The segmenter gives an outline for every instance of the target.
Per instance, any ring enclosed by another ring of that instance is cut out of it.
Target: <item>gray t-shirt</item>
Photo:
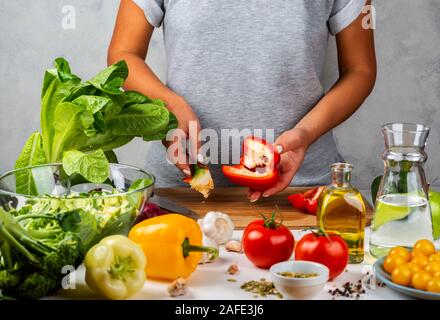
[[[338,33],[352,23],[361,13],[366,0],[134,0],[137,5],[142,8],[149,23],[155,27],[163,26],[164,37],[167,59],[167,86],[186,99],[200,119],[202,128],[210,128],[218,131],[229,128],[274,129],[276,136],[293,127],[325,94],[320,80],[323,72],[329,35]],[[333,135],[329,131],[310,147],[301,168],[293,180],[291,185],[314,185],[328,183],[330,163],[342,161],[333,139]],[[146,168],[156,175],[158,186],[180,186],[182,175],[174,166],[166,162],[166,151],[160,142],[154,142],[149,150]],[[220,170],[220,165],[211,165],[216,185],[229,185]]]

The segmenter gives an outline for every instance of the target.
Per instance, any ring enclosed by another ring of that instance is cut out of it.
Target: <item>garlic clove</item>
[[[242,245],[240,241],[235,240],[231,240],[227,242],[225,246],[226,251],[233,252],[241,253],[242,251]]]

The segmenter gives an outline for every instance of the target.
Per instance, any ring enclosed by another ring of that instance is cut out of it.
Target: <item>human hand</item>
[[[190,163],[194,163],[199,162],[204,163],[204,159],[198,153],[200,146],[199,134],[200,130],[200,123],[198,118],[188,103],[183,99],[177,99],[173,104],[170,109],[176,117],[178,121],[178,128],[172,132],[170,139],[162,141],[167,149],[167,158],[172,163],[186,176],[191,176]]]
[[[301,129],[295,128],[285,132],[279,136],[275,143],[279,153],[281,154],[280,161],[278,168],[280,172],[280,177],[277,183],[269,189],[262,192],[250,189],[248,192],[248,198],[250,202],[256,202],[261,196],[265,197],[269,197],[283,190],[289,186],[291,181],[303,162],[305,155],[309,145],[307,141],[307,135],[305,131]]]

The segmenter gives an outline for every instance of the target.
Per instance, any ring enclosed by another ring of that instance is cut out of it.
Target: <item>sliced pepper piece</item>
[[[233,183],[241,186],[250,188],[254,190],[263,191],[268,189],[275,185],[279,178],[279,172],[277,168],[270,170],[266,168],[256,168],[255,171],[248,170],[244,165],[240,164],[238,165],[229,166],[223,165],[222,167],[222,171],[225,177],[229,179]]]
[[[242,186],[250,188],[254,190],[263,191],[273,187],[279,179],[279,171],[277,167],[280,160],[280,156],[274,145],[270,144],[265,140],[251,135],[250,137],[246,138],[243,144],[243,154],[240,160],[240,164],[230,166],[224,165],[222,167],[223,174],[233,183]]]
[[[325,189],[325,187],[319,187],[317,188],[311,189],[303,193],[299,193],[288,196],[288,199],[292,206],[304,212],[309,214],[316,215],[317,207],[319,199],[322,193]]]
[[[289,196],[288,197],[289,202],[291,203],[293,207],[302,211],[306,210],[307,206],[307,201],[305,195],[302,193],[296,193],[298,194],[293,194]]]
[[[143,286],[146,280],[145,275],[146,258],[140,246],[131,241],[127,237],[120,235],[113,235],[105,238],[89,250],[86,255],[84,262],[86,270],[86,275],[85,277],[87,285],[95,292],[109,299],[125,299],[138,292]]]
[[[174,280],[180,277],[187,278],[194,272],[201,258],[203,252],[209,252],[214,259],[218,256],[218,249],[209,247],[202,247],[202,233],[199,226],[196,221],[179,214],[167,214],[142,221],[133,227],[128,235],[130,239],[141,246],[147,258],[148,262],[146,269],[146,277],[167,280]]]
[[[258,167],[267,167],[274,168],[280,161],[280,156],[274,145],[269,143],[265,140],[254,136],[249,136],[244,140],[243,147],[243,152],[242,163],[247,169],[252,170]]]
[[[203,166],[199,164],[192,164],[191,167],[191,173],[192,173],[191,177],[184,177],[183,181],[190,184],[191,188],[201,193],[205,197],[203,198],[208,198],[210,193],[214,188],[214,183],[210,172],[208,166]]]

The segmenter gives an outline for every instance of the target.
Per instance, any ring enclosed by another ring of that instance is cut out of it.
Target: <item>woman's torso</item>
[[[273,129],[275,137],[294,126],[324,95],[320,79],[323,71],[329,34],[327,23],[333,7],[333,0],[164,0],[163,28],[167,58],[167,85],[174,91],[185,98],[199,117],[202,127],[213,129],[220,136],[222,130],[264,129]],[[328,182],[328,165],[341,160],[330,132],[310,147],[303,165],[292,183],[298,185],[308,185]],[[160,186],[171,186],[179,184],[181,176],[172,165],[164,161],[165,151],[159,143],[153,143],[149,152],[147,167],[155,173]],[[227,185],[218,163],[212,165],[213,175],[217,185]]]

